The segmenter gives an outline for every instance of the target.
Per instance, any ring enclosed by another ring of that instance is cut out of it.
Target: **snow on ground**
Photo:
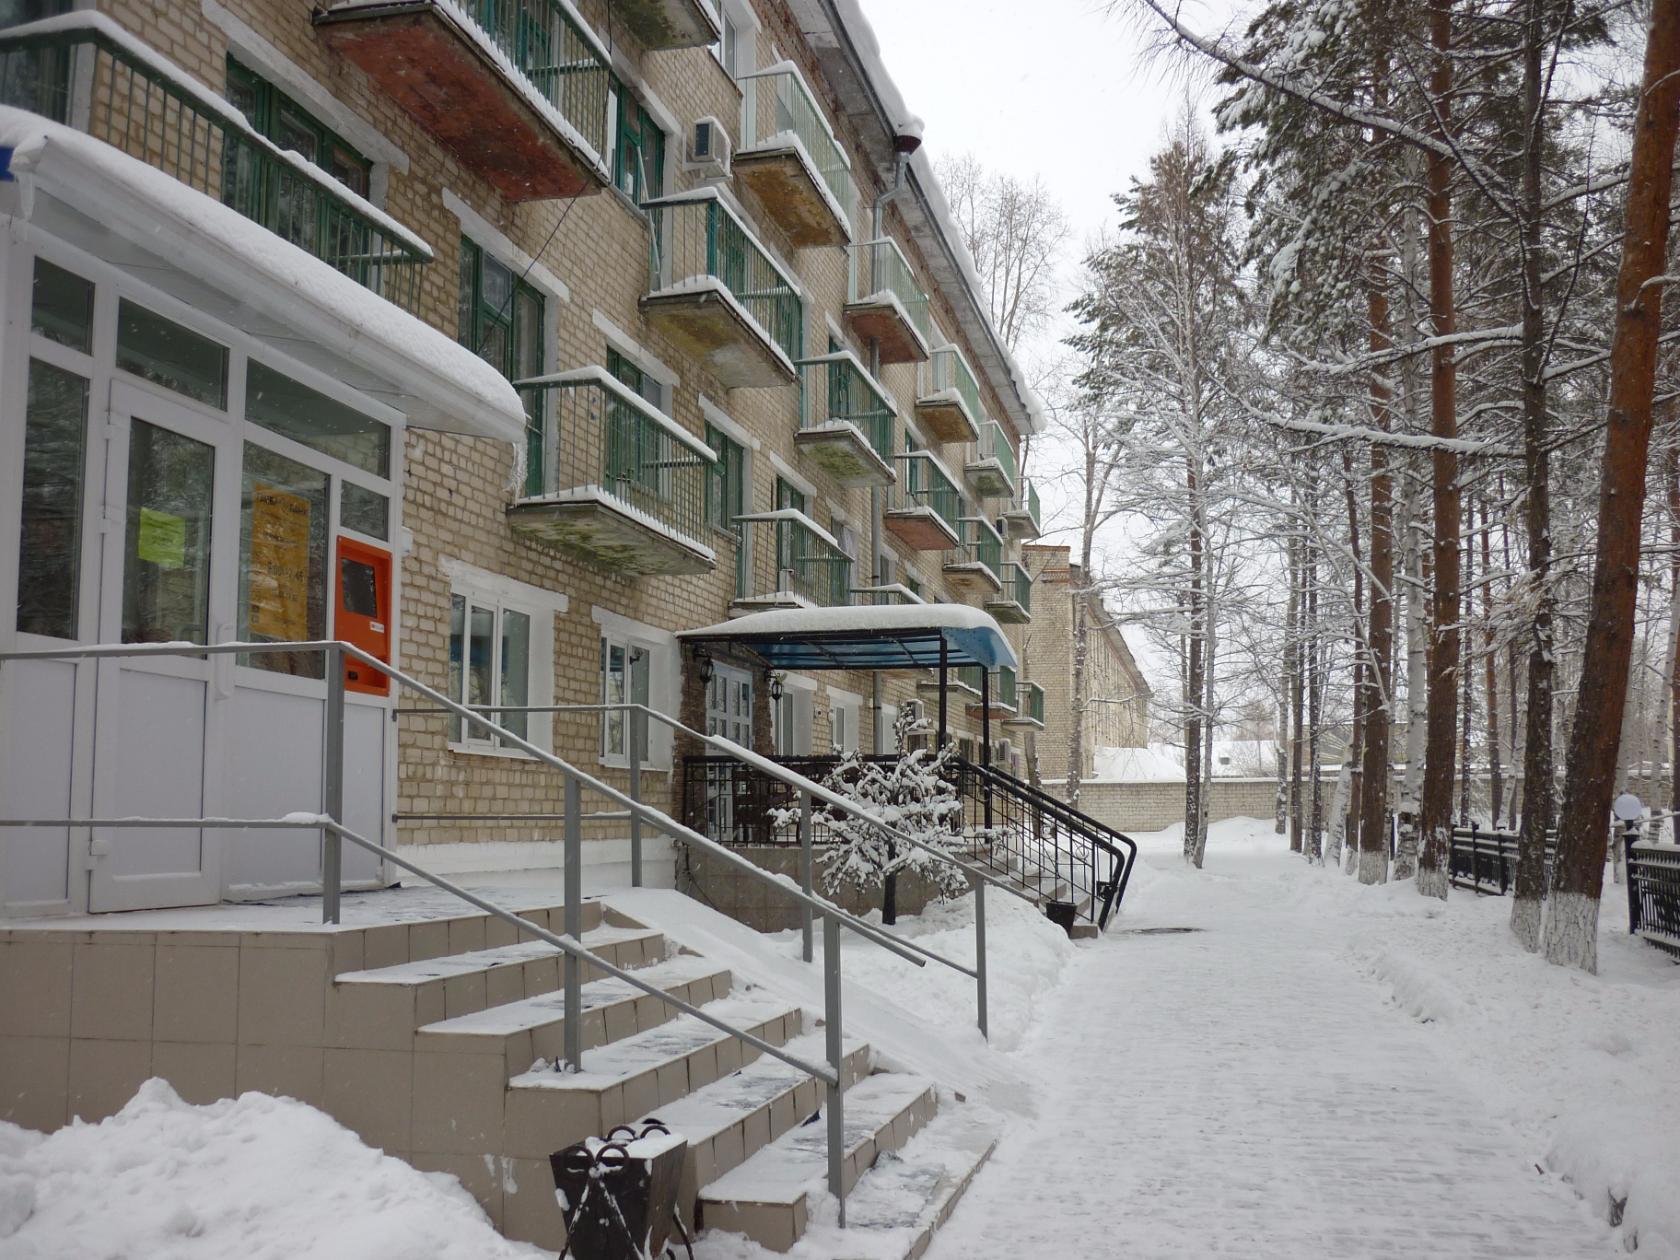
[[[300,1102],[253,1093],[205,1106],[186,1105],[162,1080],[151,1080],[119,1114],[93,1125],[77,1122],[47,1137],[0,1121],[0,1254],[11,1260],[234,1260],[534,1260],[551,1254],[503,1239],[454,1177],[423,1173],[366,1145],[326,1115]]]

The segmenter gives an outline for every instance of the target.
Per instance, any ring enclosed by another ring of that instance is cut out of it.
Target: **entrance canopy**
[[[1017,659],[996,620],[982,610],[954,604],[915,604],[849,608],[781,609],[755,613],[712,626],[682,632],[676,637],[693,647],[746,648],[777,670],[897,670],[941,667],[943,645],[946,666],[979,665],[989,670],[1017,667]]]

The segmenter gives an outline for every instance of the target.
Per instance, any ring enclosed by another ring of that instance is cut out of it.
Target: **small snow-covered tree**
[[[929,849],[899,844],[875,825],[831,806],[815,805],[812,822],[825,824],[834,841],[821,854],[823,885],[832,893],[849,886],[866,891],[887,885],[888,878],[906,870],[917,873],[945,899],[966,890],[968,882],[962,868],[937,856],[944,852],[956,857],[965,843],[961,803],[954,780],[946,773],[957,754],[954,743],[937,750],[912,745],[916,737],[930,729],[915,705],[905,705],[895,723],[896,756],[888,761],[867,760],[854,750],[846,754],[824,780],[824,786],[864,808],[892,828],[927,845]],[[779,823],[797,819],[797,811],[783,811]],[[890,897],[884,906],[886,922],[893,922]]]

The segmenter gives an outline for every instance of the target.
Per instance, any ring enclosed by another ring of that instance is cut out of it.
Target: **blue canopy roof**
[[[843,608],[781,609],[755,613],[712,626],[681,632],[677,637],[690,645],[746,648],[774,669],[804,671],[938,669],[942,645],[947,666],[980,665],[990,669],[1018,666],[1017,658],[997,622],[982,610],[954,604],[915,604]]]

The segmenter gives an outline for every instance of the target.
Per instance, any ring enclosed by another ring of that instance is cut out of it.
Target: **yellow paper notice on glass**
[[[139,510],[139,525],[136,555],[139,560],[157,565],[165,569],[180,569],[185,562],[186,520],[182,517],[143,507]]]
[[[308,639],[309,550],[311,505],[307,498],[257,482],[252,489],[248,593],[250,634],[274,640],[296,641]]]

